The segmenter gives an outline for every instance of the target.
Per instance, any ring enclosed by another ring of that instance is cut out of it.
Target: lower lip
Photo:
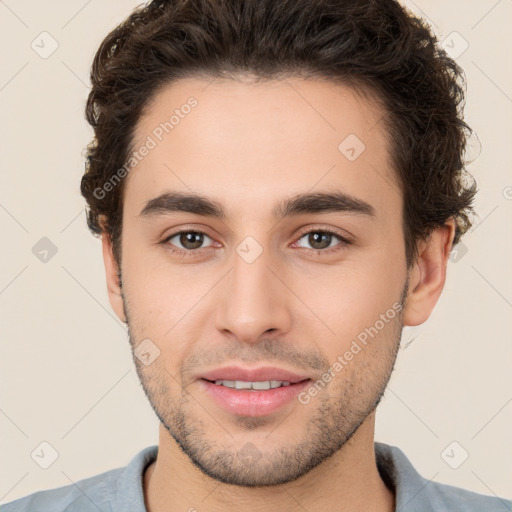
[[[233,414],[254,417],[268,415],[276,411],[297,397],[298,394],[308,386],[310,380],[307,380],[287,386],[261,391],[251,390],[239,390],[220,385],[201,379],[200,383],[209,395],[222,409]]]

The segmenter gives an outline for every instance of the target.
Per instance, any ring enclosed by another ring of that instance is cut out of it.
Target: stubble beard
[[[275,420],[264,417],[237,417],[228,425],[220,425],[220,420],[209,415],[194,396],[164,369],[154,366],[146,367],[134,356],[137,373],[145,393],[155,413],[164,427],[191,462],[205,474],[222,483],[246,487],[259,487],[279,485],[294,481],[306,474],[343,448],[363,423],[374,411],[382,399],[393,370],[400,345],[403,308],[393,320],[387,340],[374,339],[370,343],[385,343],[387,348],[376,352],[381,356],[379,362],[372,358],[362,359],[357,367],[358,354],[349,364],[355,363],[349,371],[350,378],[338,376],[308,404],[294,406],[310,408],[308,418],[290,443],[290,427],[299,424],[296,420],[289,422],[284,417],[281,424],[273,425]],[[132,349],[137,344],[125,304],[129,338]],[[248,435],[245,443],[234,443],[231,431],[239,440],[241,432]],[[407,282],[399,302],[403,305],[407,292]],[[211,436],[212,430],[217,431],[223,440]],[[268,345],[279,343],[274,340],[268,340]],[[261,435],[261,431],[269,432],[266,437]]]

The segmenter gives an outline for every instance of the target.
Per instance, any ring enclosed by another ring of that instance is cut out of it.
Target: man
[[[425,323],[442,292],[450,250],[471,224],[468,217],[476,189],[461,180],[466,131],[460,106],[463,99],[460,68],[439,49],[430,31],[391,0],[332,1],[310,0],[188,0],[151,3],[133,14],[105,38],[94,60],[86,117],[95,130],[82,183],[91,231],[101,235],[110,302],[118,317],[127,323],[138,376],[160,423],[159,445],[138,453],[128,466],[86,479],[72,486],[37,493],[4,506],[3,510],[149,512],[258,510],[357,511],[510,511],[512,502],[429,481],[420,476],[398,448],[374,442],[375,411],[391,376],[403,327]]]

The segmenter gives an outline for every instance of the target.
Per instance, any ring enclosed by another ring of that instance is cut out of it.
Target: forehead
[[[148,104],[136,128],[133,147],[135,151],[149,147],[128,174],[124,200],[141,210],[146,201],[167,190],[191,191],[230,203],[233,208],[245,205],[259,210],[272,209],[277,200],[307,191],[334,188],[373,203],[377,210],[387,201],[400,202],[397,179],[392,168],[384,122],[385,114],[372,94],[343,85],[318,80],[295,78],[258,82],[246,80],[208,79],[189,78],[179,80],[163,87]]]

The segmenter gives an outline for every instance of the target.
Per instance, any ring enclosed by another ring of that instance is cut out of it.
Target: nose
[[[223,280],[223,285],[218,291],[216,313],[216,328],[225,334],[230,332],[239,342],[256,343],[270,333],[274,335],[287,333],[291,327],[292,319],[290,308],[290,303],[293,295],[286,285],[286,278],[275,264],[271,262],[265,251],[255,261],[249,262],[235,252],[233,256],[233,268]]]

